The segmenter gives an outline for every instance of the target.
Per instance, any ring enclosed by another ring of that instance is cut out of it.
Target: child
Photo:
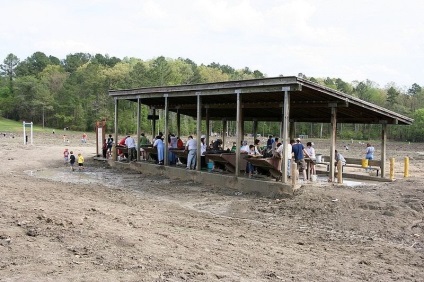
[[[74,166],[76,158],[75,157],[73,154],[73,151],[70,151],[70,161],[71,171],[74,171]]]
[[[69,156],[69,153],[67,148],[65,148],[63,153],[64,157],[65,166],[67,164]]]
[[[78,155],[78,161],[79,171],[84,169],[83,164],[84,166],[84,158],[81,154],[80,152]]]
[[[103,158],[107,159],[105,158],[107,158],[108,145],[106,141],[106,139],[104,139],[103,147],[102,148],[102,152]]]

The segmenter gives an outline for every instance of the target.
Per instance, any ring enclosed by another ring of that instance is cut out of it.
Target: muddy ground
[[[333,184],[301,187],[293,197],[278,199],[243,194],[233,190],[136,174],[132,171],[111,169],[104,163],[92,159],[95,153],[94,136],[89,136],[88,144],[80,145],[79,136],[69,136],[71,144],[64,146],[61,135],[34,135],[34,145],[23,145],[20,137],[0,137],[0,208],[0,281],[359,281],[424,281],[424,187],[423,144],[393,143],[388,144],[388,157],[397,157],[396,181],[387,183],[376,182],[351,186],[340,186]],[[72,173],[62,160],[62,153],[65,146],[86,157],[86,170]],[[354,141],[344,153],[346,157],[359,157],[363,155],[364,145]],[[403,158],[406,154],[411,157],[410,178],[403,178]],[[326,154],[327,141],[316,141],[317,152]],[[347,144],[340,142],[340,148]]]

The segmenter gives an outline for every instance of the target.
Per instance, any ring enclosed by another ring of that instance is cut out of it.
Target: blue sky
[[[220,63],[239,69],[246,67],[259,70],[269,76],[305,74],[316,77],[339,77],[348,82],[369,79],[383,87],[394,81],[400,88],[409,88],[414,82],[424,87],[424,0],[395,0],[263,0],[259,1],[239,0],[199,0],[195,1],[179,0],[74,0],[70,1],[48,0],[0,0],[2,11],[2,24],[0,30],[0,58],[1,62],[11,52],[23,60],[37,51],[63,59],[68,54],[80,52],[107,54],[121,58],[134,57],[147,60],[162,56],[175,59],[179,57],[188,58],[199,64]]]

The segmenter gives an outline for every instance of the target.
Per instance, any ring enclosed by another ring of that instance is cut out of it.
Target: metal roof
[[[118,100],[122,99],[137,102],[140,98],[140,103],[159,109],[163,109],[165,102],[164,97],[168,97],[169,111],[178,112],[196,118],[197,114],[197,95],[200,95],[202,104],[202,116],[205,117],[207,107],[211,121],[226,118],[231,121],[236,119],[237,98],[236,91],[240,92],[244,120],[273,121],[281,121],[282,115],[282,107],[284,96],[284,88],[289,89],[290,120],[297,122],[320,122],[329,123],[331,116],[331,107],[337,106],[337,123],[373,123],[402,124],[407,125],[412,123],[413,119],[407,117],[341,92],[294,76],[280,77],[246,80],[187,85],[151,87],[123,90],[110,90],[109,95]]]

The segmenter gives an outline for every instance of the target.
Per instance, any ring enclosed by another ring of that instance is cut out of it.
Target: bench
[[[378,176],[381,169],[381,161],[373,160],[368,160],[368,167],[366,168],[363,167],[362,164],[362,159],[350,158],[344,158],[346,159],[346,163],[343,167],[351,167],[368,169],[369,170],[374,170],[376,171],[376,175]],[[342,168],[342,172],[343,172],[343,168]]]
[[[350,158],[345,158],[346,162],[346,163],[342,168],[342,173],[343,171],[343,167],[363,168],[362,165],[362,159]],[[369,167],[363,169],[375,170],[376,171],[376,175],[378,176],[381,169],[381,161],[375,160],[368,160],[368,163]],[[323,156],[321,162],[319,163],[315,163],[315,165],[325,165],[327,168],[327,173],[329,170],[330,164],[329,159],[330,161],[330,156]],[[324,161],[324,160],[328,160],[329,161]]]

